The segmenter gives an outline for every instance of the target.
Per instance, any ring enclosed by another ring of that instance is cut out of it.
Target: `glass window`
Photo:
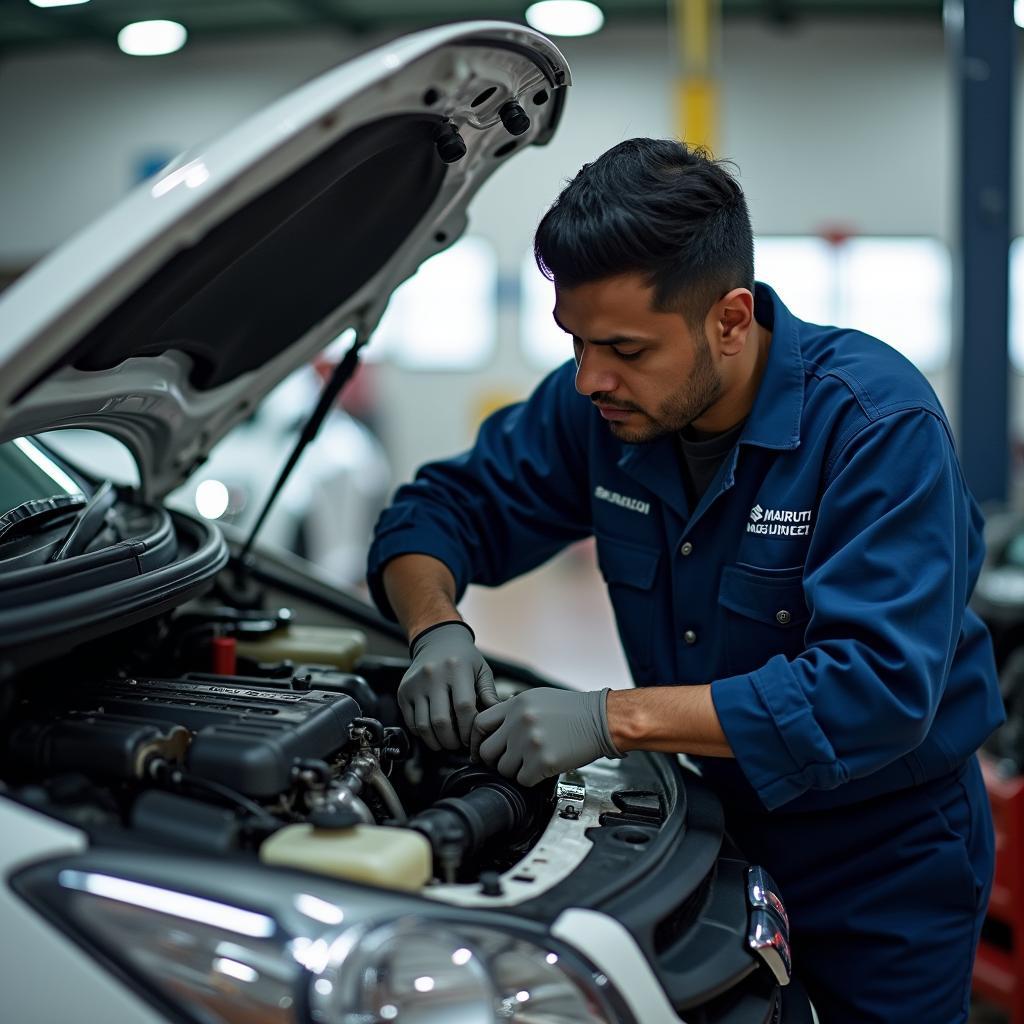
[[[498,268],[495,248],[486,240],[478,237],[465,237],[423,263],[415,275],[396,290],[364,355],[368,361],[388,360],[400,367],[415,370],[467,370],[480,367],[492,357],[496,345]]]
[[[772,287],[795,316],[812,323],[827,324],[836,323],[835,256],[830,245],[820,238],[813,236],[767,236],[754,239],[755,277]]]
[[[878,337],[899,351],[925,373],[937,371],[949,361],[951,346],[951,262],[949,252],[941,242],[928,238],[853,238],[839,247],[842,255],[841,278],[844,292],[840,323]]]
[[[815,236],[761,237],[755,241],[755,269],[757,278],[771,284],[794,314],[807,321],[853,328],[874,335],[898,350],[926,373],[940,369],[949,361],[951,346],[951,261],[947,248],[936,239],[911,237],[853,237],[835,245]]]
[[[573,356],[572,339],[556,325],[552,317],[555,300],[554,284],[538,270],[532,248],[525,256],[520,269],[520,340],[521,350],[527,363],[532,367],[546,372],[561,364]]]
[[[78,481],[74,479],[40,447],[27,438],[16,438],[0,445],[0,517],[28,501],[48,498],[81,495],[83,490]]]

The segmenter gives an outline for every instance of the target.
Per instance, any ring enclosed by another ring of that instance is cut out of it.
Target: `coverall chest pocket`
[[[660,550],[597,534],[597,563],[607,584],[621,642],[635,682],[649,682],[654,663],[653,648],[656,601],[654,589],[661,554]]]
[[[781,572],[734,565],[723,569],[719,592],[719,603],[723,608],[724,630],[724,665],[729,675],[754,671],[774,655],[781,654],[791,659],[800,654],[805,646],[804,633],[809,614],[803,595],[802,574],[799,569]]]

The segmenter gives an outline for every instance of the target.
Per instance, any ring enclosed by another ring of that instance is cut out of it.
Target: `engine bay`
[[[216,603],[194,603],[184,609],[82,647],[69,656],[39,665],[22,676],[3,714],[2,777],[11,796],[105,838],[247,857],[394,888],[417,889],[431,885],[501,887],[492,876],[510,870],[529,852],[554,815],[557,798],[555,780],[527,790],[457,752],[434,752],[409,739],[393,696],[407,664],[402,658],[366,655],[367,634],[354,628],[297,625],[288,609],[240,610]],[[582,803],[583,792],[562,784],[562,797]]]

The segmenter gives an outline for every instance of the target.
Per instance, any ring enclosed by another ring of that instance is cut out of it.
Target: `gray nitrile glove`
[[[602,756],[616,758],[623,756],[613,744],[608,727],[606,706],[608,690],[579,692],[540,687],[528,690],[480,713],[474,721],[470,746],[471,756],[496,769],[504,776],[529,787],[550,776],[585,765]]]
[[[475,637],[469,626],[456,620],[431,627],[416,636],[411,643],[412,664],[401,681],[397,693],[399,706],[408,726],[431,749],[455,750],[468,745],[473,722],[478,710],[489,708],[498,702],[492,671],[475,645]]]

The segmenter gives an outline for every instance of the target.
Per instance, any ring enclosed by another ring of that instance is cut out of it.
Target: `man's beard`
[[[696,342],[697,348],[694,365],[689,376],[678,389],[665,400],[653,415],[635,405],[620,405],[608,402],[618,408],[624,408],[640,414],[642,421],[638,427],[626,422],[609,421],[609,426],[616,438],[626,443],[635,444],[649,443],[665,435],[678,432],[702,416],[720,397],[723,389],[721,377],[715,369],[706,335],[702,333]],[[603,396],[591,396],[597,401]]]

